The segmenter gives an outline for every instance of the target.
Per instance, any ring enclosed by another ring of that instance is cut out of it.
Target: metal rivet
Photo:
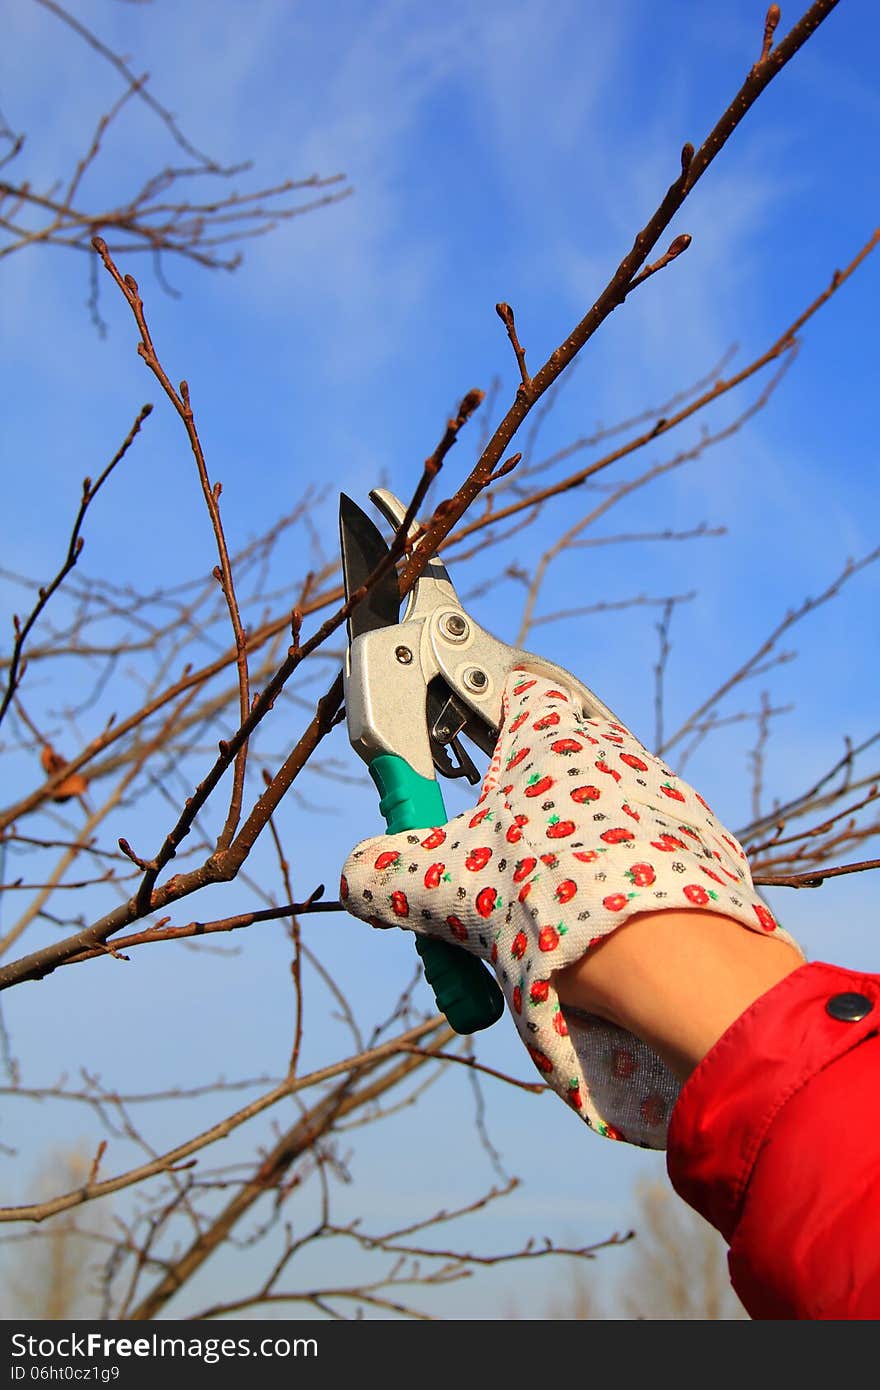
[[[487,687],[489,683],[487,674],[479,668],[471,668],[464,672],[463,681],[465,687],[475,693],[482,693]]]
[[[467,637],[469,630],[468,624],[464,617],[456,613],[447,613],[440,619],[440,627],[443,634],[449,639],[456,642],[461,642]]]
[[[411,663],[413,658],[412,652],[408,647],[400,645],[395,650],[395,655],[397,660],[402,664],[407,664]]]
[[[873,1004],[870,998],[860,993],[852,992],[844,992],[831,997],[826,1004],[826,1012],[832,1017],[840,1021],[853,1022],[859,1021],[866,1017],[873,1009]]]

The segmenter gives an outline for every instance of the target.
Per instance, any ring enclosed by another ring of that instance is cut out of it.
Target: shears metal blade
[[[340,494],[339,513],[340,540],[346,601],[361,587],[388,556],[389,548],[378,528],[369,516],[345,494]],[[354,609],[348,619],[349,642],[361,634],[398,623],[400,604],[399,587],[396,569],[392,566],[384,576],[370,587],[364,598]]]
[[[525,667],[563,685],[586,717],[620,721],[589,688],[561,666],[499,640],[479,625],[461,603],[443,563],[436,556],[428,562],[409,594],[400,620],[399,582],[393,566],[369,586],[351,615],[344,675],[347,726],[350,742],[367,765],[380,793],[380,807],[389,832],[444,825],[447,818],[436,776],[466,776],[472,783],[481,780],[461,742],[462,734],[491,756],[501,727],[503,692],[511,671]],[[476,957],[436,939],[417,936],[417,944],[440,1007],[458,1032],[473,1032],[494,1022],[503,1010],[503,997],[494,978]],[[389,555],[389,549],[375,524],[349,497],[340,500],[340,532],[346,596],[353,596]],[[386,489],[374,489],[369,496],[388,523],[397,531],[407,516],[403,503]],[[435,947],[438,965],[428,960]]]
[[[420,624],[412,619],[419,605],[416,589],[408,602],[404,622],[398,622],[400,601],[397,572],[391,565],[387,573],[374,580],[350,614],[344,675],[347,725],[351,744],[366,763],[380,794],[380,807],[389,833],[442,826],[449,818],[433,771],[436,757],[444,771],[445,752],[437,732],[456,738],[458,730],[428,723],[429,703],[437,716],[442,716],[448,702],[428,693],[419,647]],[[496,981],[482,961],[458,947],[436,938],[416,936],[416,945],[438,1005],[458,1034],[470,1034],[495,1023],[504,1011],[504,998]],[[363,587],[391,552],[377,527],[353,500],[342,493],[339,512],[340,538],[346,599]],[[435,572],[434,583],[443,583]]]

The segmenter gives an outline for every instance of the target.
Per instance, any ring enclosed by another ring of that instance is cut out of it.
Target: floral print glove
[[[580,959],[589,948],[636,912],[703,907],[738,920],[744,927],[790,940],[756,892],[741,845],[715,818],[705,801],[619,723],[583,717],[571,693],[530,672],[513,672],[504,692],[504,723],[477,807],[442,826],[373,838],[357,846],[345,862],[340,893],[349,911],[377,927],[398,926],[451,941],[487,961],[495,971],[521,1039],[546,1082],[593,1128],[606,1137],[661,1150],[680,1083],[648,1045],[612,1023],[560,1007],[552,973]]]

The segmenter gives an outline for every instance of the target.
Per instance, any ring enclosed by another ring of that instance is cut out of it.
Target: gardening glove
[[[705,801],[618,722],[583,716],[573,694],[541,677],[522,670],[512,673],[503,695],[503,724],[477,807],[441,826],[372,838],[356,846],[344,865],[340,896],[350,912],[378,927],[398,926],[453,942],[488,962],[495,972],[522,1041],[545,1080],[588,1125],[606,1137],[656,1149],[665,1148],[667,1126],[681,1083],[647,1044],[613,1023],[560,1006],[552,974],[571,964],[633,914],[663,909],[703,907],[738,920],[744,927],[792,941],[755,890],[742,846],[716,819]]]

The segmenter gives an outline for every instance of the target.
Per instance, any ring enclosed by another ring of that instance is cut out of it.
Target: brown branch
[[[505,302],[498,302],[496,306],[496,311],[505,325],[517,362],[521,377],[521,385],[519,389],[527,400],[531,385],[531,379],[525,361],[525,351],[521,345],[516,332],[514,314],[510,305]]]
[[[399,1049],[411,1054],[456,1063],[476,1072],[504,1081],[508,1084],[531,1093],[540,1094],[548,1089],[543,1082],[527,1082],[479,1062],[471,1056],[440,1052],[433,1050],[429,1053],[413,1044],[407,1044]]]
[[[401,524],[385,556],[360,588],[351,594],[336,613],[325,621],[305,644],[300,642],[298,632],[287,656],[261,694],[251,704],[250,711],[231,740],[220,744],[220,755],[209,774],[197,788],[153,862],[137,898],[138,916],[165,905],[170,899],[152,891],[157,872],[170,861],[206,799],[259,720],[268,712],[292,671],[336,630],[365,598],[368,592],[392,569],[408,543],[409,528],[423,496],[464,424],[479,404],[483,393],[473,389],[461,400],[456,418],[448,420],[446,430],[433,454],[425,462],[421,478]],[[228,880],[234,877],[273,812],[321,739],[338,720],[342,698],[342,678],[340,672],[324,697],[319,701],[315,720],[265,790],[231,844],[218,846],[204,870],[211,881]],[[179,897],[184,876],[177,876],[174,897]]]
[[[42,1202],[0,1208],[0,1222],[25,1221],[39,1222],[61,1212],[128,1187],[174,1168],[194,1154],[216,1142],[288,1096],[340,1076],[358,1078],[394,1056],[401,1046],[441,1030],[438,1047],[454,1036],[442,1017],[436,1016],[396,1038],[342,1061],[324,1067],[299,1078],[287,1077],[272,1089],[208,1129],[150,1161],[118,1175]],[[402,1064],[408,1073],[418,1061],[412,1059]],[[336,1091],[330,1097],[331,1106],[340,1103]],[[318,1110],[329,1102],[319,1102]]]
[[[40,891],[49,887],[52,891],[67,890],[80,890],[87,887],[125,881],[117,876],[116,870],[111,868],[98,876],[65,883],[37,882],[27,882],[20,878],[0,884],[0,892],[17,891]]]
[[[534,412],[523,454],[526,462],[520,471],[519,482],[521,488],[523,479],[545,471],[573,454],[592,447],[610,438],[630,431],[649,420],[654,425],[660,419],[666,420],[677,406],[699,395],[718,381],[722,371],[739,349],[735,343],[728,348],[712,368],[689,386],[676,392],[661,405],[643,409],[634,415],[608,426],[599,423],[591,434],[580,437],[568,445],[534,464],[531,462],[535,437],[545,419],[554,406],[557,394],[563,384],[572,378],[578,359],[572,363],[572,373],[556,383],[545,395],[540,405]],[[487,432],[479,447],[479,453],[484,449],[489,437]],[[503,490],[495,489],[489,502]]]
[[[174,388],[157,355],[144,313],[143,301],[134,278],[120,273],[102,238],[94,237],[91,242],[108,272],[122,293],[133,315],[140,335],[139,354],[160,385],[184,424],[214,533],[220,565],[214,572],[226,601],[234,639],[239,686],[239,713],[242,724],[248,716],[250,703],[247,651],[225,535],[220,514],[219,501],[222,485],[211,483],[192,409],[188,382],[181,380],[179,392]],[[248,743],[243,740],[235,758],[232,790],[227,818],[217,842],[218,851],[224,850],[230,842],[240,819]],[[148,892],[163,864],[158,863],[154,874],[146,874],[144,892]]]
[[[290,196],[308,189],[320,190],[345,184],[344,174],[291,179],[247,193],[235,192],[217,199],[161,201],[168,189],[198,178],[226,180],[252,169],[252,161],[223,164],[194,146],[184,134],[170,111],[150,93],[147,75],[136,75],[123,57],[113,51],[56,0],[36,0],[88,44],[124,80],[124,90],[99,120],[87,150],[78,160],[62,194],[54,196],[61,179],[56,180],[48,192],[40,193],[25,179],[17,185],[0,181],[0,201],[8,200],[0,226],[9,239],[0,249],[0,259],[27,246],[46,244],[89,253],[90,312],[101,334],[107,330],[98,310],[99,287],[89,240],[100,230],[113,240],[109,250],[119,255],[147,251],[152,255],[158,281],[169,294],[175,293],[164,278],[161,256],[170,253],[211,269],[235,270],[242,260],[241,249],[224,256],[218,248],[270,233],[281,223],[350,195],[348,185],[301,203],[290,205]],[[97,162],[106,133],[121,111],[134,97],[143,103],[190,162],[175,166],[167,165],[148,177],[135,195],[115,208],[76,208],[73,204],[87,170]],[[2,131],[12,144],[1,164],[7,164],[23,147],[25,137]],[[43,225],[27,226],[27,213],[38,213]]]
[[[786,329],[771,347],[731,379],[718,381],[695,401],[672,417],[658,419],[654,427],[570,478],[495,513],[490,512],[452,533],[445,540],[442,548],[456,544],[470,534],[524,509],[529,509],[524,525],[537,514],[538,507],[549,497],[579,485],[591,475],[674,427],[720,396],[746,380],[775,359],[792,350],[801,327],[817,312],[850,277],[880,242],[879,228],[843,270],[835,271],[828,286]],[[0,814],[0,830],[39,806],[69,773],[80,770],[102,751],[116,742],[192,684],[203,683],[222,670],[234,659],[234,651],[222,656],[192,674],[188,672],[154,700],[92,741],[81,754],[55,776]],[[288,627],[289,613],[261,625],[248,635],[248,647],[251,652]],[[301,605],[304,614],[317,611],[342,597],[341,587],[333,587],[328,591]]]
[[[571,549],[589,548],[638,542],[671,541],[682,541],[700,538],[719,538],[728,534],[728,529],[725,525],[710,527],[704,522],[687,530],[677,531],[667,527],[661,531],[649,532],[631,532],[599,537],[581,537],[570,542]]]
[[[52,597],[76,564],[84,544],[81,529],[89,506],[118,463],[122,460],[153,408],[151,404],[144,404],[121,446],[94,483],[88,476],[83,480],[81,500],[69,541],[66,555],[60,568],[48,585],[40,587],[37,602],[23,623],[15,616],[13,620],[15,636],[6,684],[0,703],[0,723],[2,721],[24,673],[23,652],[29,633]]]
[[[294,918],[299,914],[337,912],[345,911],[340,901],[318,901],[323,885],[319,885],[304,902],[293,902],[272,908],[256,910],[210,921],[195,921],[176,927],[166,927],[159,924],[142,932],[119,938],[113,942],[113,954],[127,960],[123,953],[137,946],[179,940],[184,940],[243,929],[259,923]],[[106,943],[69,956],[59,962],[62,967],[105,956],[109,949]]]
[[[737,837],[744,845],[760,832],[765,832],[769,824],[783,822],[783,828],[786,821],[794,816],[804,814],[817,806],[831,803],[851,788],[851,774],[855,759],[860,754],[880,740],[880,730],[865,739],[855,748],[847,738],[845,753],[832,765],[830,769],[802,794],[775,808],[760,820],[737,832]],[[822,791],[841,772],[844,776],[844,786],[833,792]],[[873,781],[873,777],[861,784]]]
[[[666,601],[660,622],[655,625],[659,640],[659,649],[658,660],[654,667],[655,685],[654,705],[655,719],[654,747],[658,749],[662,746],[663,738],[664,696],[664,687],[665,673],[670,653],[669,631],[676,599],[671,598]]]
[[[195,1086],[172,1088],[160,1091],[133,1093],[106,1091],[102,1089],[98,1078],[83,1070],[82,1075],[90,1089],[78,1091],[65,1090],[61,1082],[56,1085],[39,1087],[18,1085],[0,1086],[0,1095],[8,1099],[30,1099],[41,1102],[54,1099],[90,1106],[105,1118],[107,1108],[123,1105],[158,1103],[173,1100],[191,1100],[215,1094],[241,1090],[251,1090],[271,1084],[278,1084],[278,1079],[264,1075],[235,1081],[220,1080]]]
[[[799,888],[812,888],[821,886],[825,880],[842,875],[880,868],[880,858],[831,868],[797,874],[779,875],[753,874],[753,881],[756,886],[783,886]]]
[[[704,433],[695,446],[688,450],[683,450],[667,461],[653,465],[645,474],[621,484],[599,504],[565,531],[541,558],[531,579],[516,641],[517,645],[523,644],[532,626],[546,619],[534,619],[533,614],[538,594],[550,564],[568,546],[581,543],[581,533],[625,497],[662,475],[700,457],[706,450],[738,433],[742,426],[763,408],[775,390],[792,360],[790,356],[785,358],[755,401],[745,409],[728,425],[712,433]],[[594,611],[603,605],[598,605],[591,609],[577,611]]]
[[[677,770],[680,775],[691,757],[707,736],[735,723],[750,722],[760,723],[763,711],[740,711],[720,718],[710,714],[706,721],[694,725],[692,738],[676,759]],[[790,713],[794,708],[793,704],[781,706],[772,706],[767,711],[768,718]]]
[[[227,881],[237,873],[270,813],[335,721],[342,698],[341,674],[318,704],[314,717],[292,751],[281,771],[260,799],[233,844],[223,855],[213,855],[205,864],[184,874],[175,875],[163,885],[152,890],[148,902],[139,893],[86,929],[0,968],[0,990],[27,979],[43,978],[70,957],[102,944],[113,934],[138,918],[160,910],[190,893],[211,883]],[[216,764],[197,791],[174,833],[179,840],[186,834],[193,817],[224,769]]]
[[[736,685],[755,673],[758,663],[771,652],[781,636],[804,617],[837,595],[848,579],[880,558],[880,546],[857,561],[848,560],[842,571],[822,593],[813,598],[807,597],[797,610],[790,610],[755,652],[695,710],[665,743],[662,750],[664,755]]]
[[[762,49],[757,66],[763,65],[768,59],[772,46],[774,34],[782,15],[779,4],[773,3],[768,9],[765,21]]]
[[[295,1074],[301,1046],[303,1025],[303,1009],[301,933],[296,913],[290,913],[290,933],[294,952],[291,969],[295,1001],[295,1013],[294,1036],[288,1067],[290,1074]],[[293,898],[293,892],[290,869],[274,819],[270,814],[268,821],[268,827],[276,853],[285,894],[290,902]],[[308,901],[312,902],[324,892],[321,884]],[[265,768],[263,774],[266,785],[271,786],[272,776]],[[293,634],[294,646],[298,641],[298,626],[294,620]]]
[[[628,289],[628,293],[682,254],[691,244],[692,238],[689,234],[685,233],[674,238],[666,252],[655,262],[646,266],[639,274],[634,277]]]
[[[749,756],[752,767],[752,813],[755,820],[760,817],[763,786],[763,777],[767,742],[769,735],[769,722],[772,709],[768,692],[761,692],[761,710],[758,722],[758,735],[755,746]]]
[[[428,1059],[423,1056],[405,1058],[379,1078],[369,1082],[370,1072],[406,1045],[433,1034],[435,1047],[439,1049],[454,1036],[443,1019],[435,1017],[396,1039],[324,1072],[323,1080],[332,1075],[345,1075],[343,1082],[302,1117],[300,1121],[283,1134],[263,1160],[253,1176],[230,1201],[212,1224],[175,1262],[158,1284],[128,1315],[132,1320],[148,1320],[157,1316],[177,1291],[227,1238],[234,1226],[281,1177],[304,1151],[311,1149],[336,1120],[362,1107],[403,1080]],[[307,1077],[296,1083],[292,1078],[286,1083],[291,1092],[314,1082]]]
[[[165,125],[176,144],[202,166],[219,171],[221,167],[209,156],[198,150],[182,133],[170,112],[147,91],[143,89],[143,78],[137,78],[120,55],[116,54],[98,39],[96,35],[55,0],[36,0],[36,2],[70,27],[95,51],[116,69],[131,89],[135,89],[140,97],[154,112]],[[236,166],[238,170],[244,166]]]
[[[669,604],[688,602],[696,598],[696,590],[687,593],[665,597],[652,597],[642,594],[627,599],[602,601],[569,609],[564,609],[534,617],[530,621],[529,628],[558,621],[567,621],[573,618],[608,612],[625,610],[634,607],[661,607],[665,609]]]
[[[124,774],[117,785],[101,807],[90,815],[82,829],[82,834],[86,836],[118,805],[124,794],[140,772],[147,759],[168,737],[179,714],[193,697],[191,693],[184,696],[176,709],[170,712],[152,740],[145,744],[138,757]],[[32,901],[25,912],[0,940],[0,955],[6,952],[38,915],[69,866],[77,858],[78,850],[68,850],[62,855],[45,888]],[[47,949],[51,954],[52,946]]]
[[[596,474],[673,429],[725,394],[734,389],[774,361],[792,350],[802,327],[836,292],[880,243],[880,229],[877,229],[845,269],[835,271],[828,286],[783,332],[767,350],[730,378],[717,380],[694,400],[671,415],[660,415],[651,427],[572,475],[497,510],[490,511],[444,536],[447,544],[457,543],[479,530],[528,509],[535,509],[548,500],[580,486]],[[585,438],[553,457],[555,461],[593,442]],[[488,445],[481,458],[489,451]]]
[[[376,1283],[363,1285],[319,1287],[305,1292],[287,1292],[269,1293],[214,1304],[199,1312],[198,1319],[227,1318],[248,1309],[265,1305],[304,1303],[311,1305],[329,1319],[341,1320],[343,1316],[332,1307],[332,1300],[353,1302],[360,1308],[364,1306],[416,1320],[435,1320],[433,1316],[413,1308],[395,1299],[380,1296],[376,1291],[388,1287],[389,1280],[381,1280]],[[423,1284],[431,1281],[421,1279],[394,1279],[394,1284]]]
[[[741,88],[695,154],[686,146],[680,172],[653,215],[635,238],[631,251],[627,254],[587,314],[531,378],[528,395],[521,389],[477,462],[455,496],[439,515],[436,511],[425,536],[405,567],[401,587],[407,592],[417,576],[485,486],[532,407],[591,338],[611,312],[623,302],[648,255],[684,201],[769,82],[795,54],[837,4],[839,0],[816,0],[766,59],[752,68]]]
[[[829,833],[833,826],[844,817],[852,817],[859,811],[876,800],[878,796],[878,785],[873,783],[864,797],[840,811],[808,830],[799,831],[787,836],[782,835],[786,825],[785,821],[778,822],[775,834],[763,843],[748,847],[749,858],[753,859],[769,850],[776,850],[782,846],[794,843],[802,843],[811,838],[815,838]],[[840,791],[838,797],[844,794]]]
[[[340,1230],[339,1234],[350,1234],[366,1247],[416,1258],[429,1258],[444,1259],[485,1266],[550,1256],[564,1256],[591,1260],[601,1250],[627,1243],[635,1238],[635,1232],[630,1231],[622,1235],[615,1233],[603,1240],[584,1247],[574,1247],[558,1246],[549,1241],[537,1247],[530,1241],[516,1251],[484,1256],[469,1251],[465,1254],[452,1250],[404,1245],[400,1246],[380,1238],[362,1237],[355,1231]]]
[[[12,832],[2,836],[2,842],[9,844],[22,844],[36,848],[49,849],[59,848],[73,849],[79,852],[91,854],[97,857],[121,860],[125,857],[117,851],[101,849],[95,845],[94,841],[83,841],[81,837],[74,840],[48,839],[28,836]]]
[[[51,970],[70,954],[100,944],[121,927],[205,885],[234,877],[273,811],[320,741],[337,720],[342,699],[341,672],[317,705],[316,715],[228,849],[215,853],[205,865],[187,875],[178,875],[161,889],[152,889],[149,895],[141,889],[137,897],[75,937],[0,970],[0,979],[12,984],[22,978],[39,978],[47,964]],[[392,567],[405,544],[402,527],[386,556],[361,587],[304,643],[293,648],[251,706],[250,713],[230,740],[221,745],[219,758],[193,794],[157,856],[149,863],[152,877],[154,864],[160,868],[173,857],[199,811],[251,732],[272,706],[292,671],[342,624],[375,583]],[[27,802],[36,805],[61,778],[60,773]],[[0,818],[0,829],[13,821],[22,810],[21,803]],[[87,753],[65,765],[67,774],[88,761]],[[455,437],[450,427],[440,444],[448,448]],[[176,687],[187,688],[192,683],[185,677]],[[105,744],[109,733],[92,744]],[[153,709],[160,708],[164,700],[153,702]]]

